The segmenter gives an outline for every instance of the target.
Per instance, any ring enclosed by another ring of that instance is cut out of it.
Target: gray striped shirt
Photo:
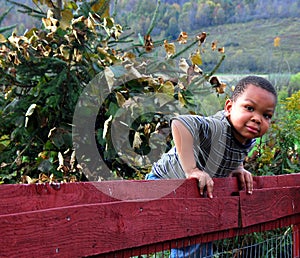
[[[205,171],[212,177],[227,177],[233,170],[237,169],[244,160],[245,157],[255,144],[255,138],[245,145],[244,145],[239,142],[233,137],[232,130],[232,126],[227,119],[224,111],[220,111],[212,116],[206,117],[195,115],[182,115],[172,118],[181,121],[189,131],[193,137],[193,147],[194,157],[196,161],[196,166],[201,170]],[[153,164],[152,171],[157,177],[166,179],[175,178],[186,178],[185,174],[180,164],[177,151],[174,146],[169,152],[163,154],[160,160]]]

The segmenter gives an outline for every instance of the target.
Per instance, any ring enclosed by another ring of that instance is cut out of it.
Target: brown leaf
[[[199,42],[199,44],[205,43],[204,42],[205,40],[207,35],[206,32],[202,32],[201,34],[197,35],[197,37],[196,37]]]
[[[180,43],[178,44],[186,44],[187,42],[188,34],[185,32],[181,32],[178,38],[177,37],[177,41]]]
[[[222,48],[218,48],[218,52],[222,53],[223,55],[225,52],[225,48],[223,46]]]
[[[221,83],[219,87],[216,88],[217,93],[221,94],[225,93],[226,85],[226,83]]]
[[[152,51],[152,50],[154,47],[151,36],[150,35],[146,35],[145,37],[144,35],[144,46],[146,51],[148,52]]]
[[[217,41],[213,41],[211,45],[212,51],[215,51],[217,48]]]
[[[225,92],[226,84],[227,83],[220,82],[219,78],[216,76],[212,76],[209,81],[210,83],[213,87],[214,88],[215,88],[217,93],[221,94]]]

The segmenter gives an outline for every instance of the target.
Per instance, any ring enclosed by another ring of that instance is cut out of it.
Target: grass
[[[226,57],[219,72],[224,73],[247,73],[252,72],[265,74],[276,73],[296,73],[300,71],[300,47],[299,42],[300,32],[299,30],[300,18],[288,18],[284,19],[279,19],[257,20],[245,23],[229,24],[205,28],[204,29],[209,32],[209,41],[217,40],[219,46],[225,46]],[[280,37],[280,47],[274,47],[274,37]],[[210,60],[205,59],[208,63]]]

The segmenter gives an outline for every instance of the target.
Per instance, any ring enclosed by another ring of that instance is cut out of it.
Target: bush
[[[300,172],[300,160],[299,156],[300,152],[300,141],[299,143],[300,135],[300,112],[299,114],[300,105],[299,101],[300,95],[300,90],[291,96],[280,100],[277,109],[277,114],[268,134],[262,138],[257,146],[250,155],[246,162],[246,167],[253,171],[256,175],[275,175]]]

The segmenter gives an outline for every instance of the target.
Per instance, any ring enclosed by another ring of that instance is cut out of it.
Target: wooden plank
[[[109,202],[120,200],[139,200],[148,199],[171,198],[195,198],[200,197],[196,179],[186,180],[155,180],[141,181],[133,180],[131,181],[121,180],[98,182],[72,183],[68,183],[53,185],[48,184],[14,185],[0,185],[0,215],[54,208],[76,205]],[[214,196],[217,197],[231,196],[233,191],[238,192],[236,178],[229,178],[224,180],[220,179],[215,179],[215,187]]]
[[[114,201],[114,198],[108,196],[100,191],[91,183],[69,183],[67,184],[52,185],[48,184],[39,184],[23,185],[19,184],[13,185],[0,185],[0,215],[32,211],[53,208],[83,204]]]
[[[238,197],[228,197],[211,199],[205,198],[177,199],[162,199],[147,201],[127,201],[91,204],[12,214],[0,216],[1,247],[0,256],[15,257],[53,257],[57,256],[66,257],[79,257],[92,255],[165,241],[178,238],[238,227]]]
[[[256,189],[260,189],[273,188],[280,187],[299,186],[300,184],[300,173],[296,173],[294,174],[289,174],[274,176],[258,176],[254,177],[254,188]]]
[[[240,198],[241,216],[242,226],[244,227],[265,222],[275,220],[287,216],[294,214],[300,213],[300,186],[292,187],[270,188],[257,190],[256,189],[252,195],[248,195],[244,192],[240,192]]]

